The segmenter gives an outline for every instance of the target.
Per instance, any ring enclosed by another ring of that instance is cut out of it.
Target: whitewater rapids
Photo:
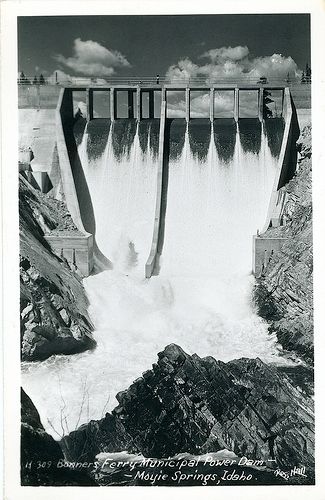
[[[112,263],[113,269],[85,278],[84,284],[90,303],[89,312],[95,327],[94,336],[98,345],[95,350],[72,356],[53,356],[44,362],[23,363],[22,380],[24,388],[37,407],[46,431],[58,438],[91,419],[98,419],[117,405],[115,395],[126,388],[156,361],[158,352],[170,343],[179,344],[185,351],[226,361],[242,357],[260,357],[263,361],[281,364],[290,363],[283,355],[274,335],[269,334],[265,323],[255,312],[250,298],[254,279],[251,275],[252,249],[252,234],[263,227],[276,171],[277,159],[271,154],[266,137],[262,131],[260,152],[244,151],[237,129],[233,158],[227,162],[220,157],[214,143],[212,130],[207,156],[203,160],[192,152],[187,131],[181,155],[170,159],[164,241],[158,274],[148,280],[144,278],[144,267],[150,251],[153,228],[156,188],[157,160],[148,143],[145,153],[140,147],[138,128],[130,150],[119,158],[114,157],[111,130],[108,136],[106,148],[99,158],[89,159],[87,152],[87,132],[78,148],[94,209],[97,245]]]

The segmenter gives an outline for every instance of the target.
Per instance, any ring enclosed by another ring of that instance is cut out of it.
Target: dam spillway
[[[166,119],[165,144],[165,158],[160,250],[162,255],[154,270],[154,274],[160,273],[160,266],[168,268],[173,273],[187,269],[187,274],[214,274],[218,268],[225,270],[225,264],[235,270],[238,262],[249,262],[251,250],[251,235],[263,226],[275,175],[279,146],[271,149],[266,131],[258,120],[251,119],[237,125],[233,119],[214,120],[212,124],[206,119],[197,119],[186,124],[185,119]],[[90,199],[93,209],[98,247],[112,265],[127,273],[136,270],[142,273],[149,253],[154,219],[159,137],[159,119],[145,120],[138,123],[134,120],[123,119],[115,121],[96,119],[88,123],[79,146],[79,155],[89,192]],[[282,130],[282,119],[277,121],[277,130]],[[238,252],[246,254],[239,258]]]
[[[168,164],[168,180],[163,249],[159,264],[162,272],[174,274],[201,275],[207,276],[223,273],[233,274],[242,263],[245,271],[249,272],[251,249],[250,235],[263,225],[274,178],[277,158],[271,154],[267,141],[260,124],[257,120],[251,122],[249,132],[254,138],[248,146],[247,141],[247,129],[241,130],[241,125],[225,119],[222,124],[218,122],[211,124],[206,120],[190,122],[184,136],[184,147],[179,155],[176,149],[178,129],[182,124],[170,123],[169,139],[171,152]],[[222,141],[226,133],[229,142],[223,146]],[[243,140],[246,150],[242,145]]]
[[[112,266],[118,268],[126,273],[131,272],[133,268],[143,269],[150,250],[152,229],[154,216],[155,188],[157,164],[157,136],[159,129],[155,120],[142,122],[139,126],[134,120],[122,120],[111,125],[110,120],[104,125],[95,121],[88,124],[79,147],[79,154],[88,187],[93,208],[96,227],[96,238],[98,246],[104,255],[112,262]]]
[[[250,152],[259,155],[261,150],[267,151],[261,138],[267,137],[267,143],[273,157],[279,156],[274,182],[267,213],[267,219],[271,221],[277,202],[277,190],[293,176],[295,162],[291,153],[296,119],[289,90],[275,87],[268,90],[259,87],[211,88],[207,94],[206,89],[198,88],[193,89],[167,86],[150,89],[137,87],[101,89],[97,94],[107,94],[99,103],[99,110],[109,102],[109,107],[104,112],[111,118],[103,119],[94,118],[94,101],[96,93],[93,89],[87,89],[87,124],[86,131],[96,129],[96,124],[101,123],[103,134],[96,134],[96,147],[90,132],[90,140],[82,141],[84,147],[77,151],[72,131],[75,120],[73,94],[79,94],[81,89],[63,89],[57,110],[58,134],[58,149],[61,174],[68,207],[80,231],[86,231],[94,236],[94,260],[96,269],[103,269],[108,262],[99,249],[97,243],[94,206],[98,206],[98,196],[92,196],[89,190],[89,185],[94,185],[92,181],[87,182],[86,173],[94,180],[104,168],[88,168],[89,163],[86,152],[96,148],[101,150],[97,155],[106,153],[107,165],[111,165],[115,157],[119,157],[120,164],[125,151],[129,151],[126,162],[130,162],[130,152],[132,148],[132,157],[131,164],[138,165],[140,161],[134,159],[140,150],[137,144],[133,142],[134,137],[138,138],[143,152],[143,140],[147,119],[159,124],[159,128],[155,215],[151,249],[145,267],[145,276],[149,278],[155,271],[156,263],[163,245],[164,225],[164,206],[168,197],[167,188],[169,165],[169,133],[171,116],[179,114],[180,107],[184,109],[187,132],[179,135],[173,146],[179,149],[184,146],[184,139],[188,134],[191,151],[199,146],[203,155],[212,141],[217,149],[217,162],[233,155],[237,133],[240,137],[237,143],[243,152]],[[201,116],[202,110],[198,109],[198,101],[208,111],[209,119],[192,118],[192,114]],[[224,113],[233,119],[220,119],[220,103]],[[127,183],[128,175],[124,178],[118,189],[123,189]],[[266,104],[270,102],[274,104],[274,111],[270,110]],[[177,102],[178,94],[183,95],[185,101]],[[144,95],[148,95],[147,108],[144,104]],[[264,190],[260,184],[255,191],[260,192]],[[238,181],[238,177],[234,176],[234,186]],[[113,218],[114,206],[112,210],[109,220]],[[105,130],[109,130],[108,139],[105,135]],[[236,124],[236,134],[231,133]],[[267,220],[262,228],[266,229]],[[118,98],[121,93],[124,99]],[[157,123],[157,113],[160,119]],[[142,161],[147,161],[142,155]],[[176,123],[174,119],[173,131]],[[215,140],[211,141],[212,134]]]
[[[257,316],[251,303],[251,289],[254,279],[250,276],[252,234],[265,223],[270,199],[276,178],[284,131],[283,118],[273,119],[272,128],[258,118],[190,119],[166,117],[164,129],[164,145],[159,234],[156,260],[151,279],[144,279],[144,267],[149,254],[154,230],[159,166],[160,123],[158,117],[139,120],[132,118],[92,118],[76,132],[78,122],[70,119],[70,126],[75,128],[75,148],[69,159],[78,197],[80,216],[88,231],[92,230],[99,250],[109,263],[107,270],[95,273],[83,281],[90,301],[89,312],[95,326],[96,349],[73,357],[57,356],[40,363],[26,363],[23,367],[24,386],[37,405],[46,429],[53,434],[52,426],[46,425],[47,417],[55,428],[60,428],[59,410],[63,399],[68,409],[68,430],[92,418],[98,418],[115,406],[115,395],[126,387],[155,361],[156,353],[172,342],[181,345],[185,351],[226,361],[240,357],[258,357],[269,362],[288,363],[277,346],[275,335],[270,335],[263,320]],[[89,399],[87,407],[79,408],[86,389]],[[65,137],[73,140],[65,129]]]

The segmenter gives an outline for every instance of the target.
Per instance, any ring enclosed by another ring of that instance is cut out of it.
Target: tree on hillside
[[[37,84],[39,83],[36,75],[35,75],[33,80],[33,84],[35,85],[39,85]]]
[[[306,82],[307,83],[311,83],[311,69],[307,62],[306,65],[305,72]]]
[[[306,63],[306,66],[304,71],[302,72],[301,81],[302,84],[311,83],[311,69],[308,63]]]
[[[44,78],[42,74],[40,74],[39,81],[39,83],[40,85],[44,85],[46,83]]]
[[[19,85],[20,84],[24,84],[26,85],[31,83],[27,78],[24,73],[25,72],[21,71],[20,76],[18,80]]]

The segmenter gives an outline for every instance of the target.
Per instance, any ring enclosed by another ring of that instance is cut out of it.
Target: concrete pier
[[[86,97],[87,115],[87,122],[88,122],[93,119],[93,90],[89,88],[88,88],[86,92]]]
[[[110,116],[112,123],[115,119],[115,90],[116,89],[112,88],[110,90]]]
[[[187,124],[190,120],[190,89],[188,86],[185,90],[185,94],[186,118],[186,119]]]
[[[237,123],[239,119],[239,88],[235,88],[234,93],[234,118]]]
[[[212,87],[210,90],[210,107],[209,111],[210,117],[210,122],[213,123],[214,117],[214,90]]]
[[[133,119],[134,117],[134,107],[133,94],[133,90],[128,90],[128,117],[129,119]]]
[[[157,178],[156,204],[155,211],[154,226],[151,249],[145,267],[145,277],[150,278],[153,273],[158,255],[159,237],[161,229],[162,208],[163,185],[164,163],[165,139],[166,108],[166,100],[162,100],[161,107],[159,139],[158,165]]]
[[[263,105],[264,89],[262,88],[259,89],[258,107],[258,117],[260,122],[264,121],[263,120]]]
[[[117,100],[118,98],[117,91],[118,93],[117,89],[114,89],[114,93],[113,94],[114,98],[113,100],[114,106],[113,110],[114,114],[114,119],[117,119],[118,115],[117,112],[118,108],[117,104],[118,100]]]
[[[142,114],[141,112],[142,108],[141,93],[141,91],[140,86],[137,86],[136,93],[136,118],[139,122],[142,118]]]

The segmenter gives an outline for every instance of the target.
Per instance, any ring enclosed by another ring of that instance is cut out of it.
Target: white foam
[[[84,283],[90,302],[89,312],[94,322],[97,347],[94,351],[72,356],[56,356],[42,363],[23,364],[23,385],[39,410],[45,429],[56,437],[52,425],[62,434],[93,418],[98,418],[116,406],[115,393],[125,389],[156,361],[158,352],[170,343],[177,343],[187,352],[213,356],[224,361],[242,357],[260,358],[268,362],[287,363],[281,354],[274,335],[269,335],[264,321],[255,314],[251,301],[253,279],[250,275],[252,236],[264,224],[277,161],[272,157],[264,135],[260,154],[244,153],[237,134],[234,158],[229,164],[223,163],[218,156],[212,137],[206,162],[200,163],[191,153],[187,133],[181,159],[170,164],[164,247],[160,263],[160,275],[144,280],[144,264],[149,254],[152,233],[156,167],[153,157],[141,155],[137,133],[131,149],[130,158],[125,157],[119,162],[113,158],[111,136],[101,158],[92,163],[83,156],[83,163],[94,206],[99,246],[113,262],[114,269],[85,279]],[[131,241],[138,255],[132,261]],[[61,412],[67,417],[61,424]]]

